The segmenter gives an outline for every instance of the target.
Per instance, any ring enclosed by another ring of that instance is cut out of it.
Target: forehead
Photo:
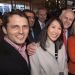
[[[16,25],[21,24],[28,24],[28,22],[27,18],[17,15],[13,15],[9,17],[9,19],[8,23],[14,24],[18,24]]]
[[[34,16],[34,14],[30,12],[26,12],[24,13],[28,16]]]
[[[41,9],[40,11],[39,9],[39,13],[43,14],[44,12],[46,14],[47,11],[45,9]]]
[[[55,20],[51,22],[50,26],[61,26],[59,22],[56,20]]]
[[[66,11],[64,14],[65,17],[74,18],[74,16],[73,12],[69,11]]]
[[[9,21],[13,19],[14,20],[24,19],[27,20],[27,18],[25,17],[14,14],[15,15],[13,15],[8,18],[9,20]]]

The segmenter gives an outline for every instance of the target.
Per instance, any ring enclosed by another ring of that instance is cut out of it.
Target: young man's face
[[[11,40],[13,42],[19,45],[22,45],[25,41],[27,37],[29,32],[29,28],[28,21],[25,17],[22,17],[18,15],[14,15],[10,17],[9,18],[9,22],[7,24],[7,29],[4,28],[4,33],[5,33],[7,38]]]

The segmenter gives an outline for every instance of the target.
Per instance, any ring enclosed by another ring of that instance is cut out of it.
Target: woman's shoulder
[[[37,43],[36,53],[40,53],[40,54],[44,52],[45,52],[43,48],[41,47],[39,43]]]
[[[39,43],[36,44],[37,48],[36,47],[37,50],[42,49]]]

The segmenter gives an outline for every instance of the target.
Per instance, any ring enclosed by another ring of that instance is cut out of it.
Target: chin
[[[17,43],[17,45],[22,46],[25,44],[23,43]]]
[[[25,43],[24,41],[20,42],[17,42],[18,45],[21,45]]]
[[[57,40],[53,39],[51,39],[52,42],[53,40],[53,42]]]
[[[53,39],[53,41],[56,41],[58,39]]]

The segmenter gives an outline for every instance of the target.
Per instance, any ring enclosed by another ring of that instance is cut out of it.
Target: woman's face
[[[56,41],[60,35],[62,30],[62,29],[58,21],[56,20],[55,20],[50,24],[52,25],[49,25],[47,33],[48,33],[49,40],[50,38],[52,41]]]

